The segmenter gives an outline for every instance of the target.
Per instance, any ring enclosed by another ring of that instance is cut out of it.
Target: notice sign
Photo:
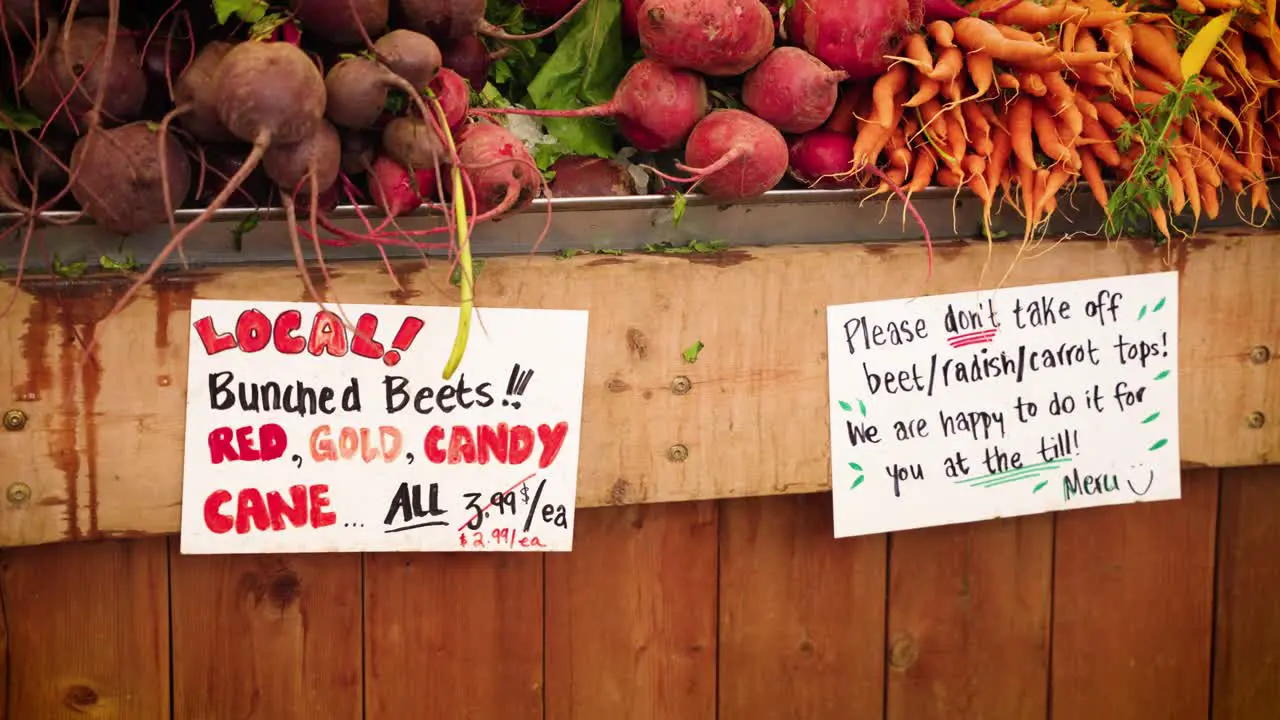
[[[834,524],[836,537],[850,536],[1091,506],[1179,498],[1181,489],[1178,426],[1178,278],[1175,272],[1161,273],[828,307],[828,330]]]
[[[572,544],[588,313],[574,310],[481,309],[474,316],[464,359],[448,381],[441,378],[459,324],[457,308],[401,306],[299,303],[197,300],[192,303],[181,536],[183,554],[369,551],[570,551]]]

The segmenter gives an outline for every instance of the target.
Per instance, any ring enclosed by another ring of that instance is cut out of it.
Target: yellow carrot
[[[1235,15],[1234,10],[1212,18],[1198,31],[1182,54],[1180,65],[1181,74],[1184,79],[1199,74],[1205,63],[1225,33]]]

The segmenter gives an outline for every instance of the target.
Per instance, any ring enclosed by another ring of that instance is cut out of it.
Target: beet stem
[[[585,6],[588,0],[578,0],[578,2],[556,21],[544,29],[533,33],[518,35],[510,34],[482,19],[479,28],[479,33],[492,38],[507,41],[519,41],[540,39],[552,33],[569,20],[581,9]]]

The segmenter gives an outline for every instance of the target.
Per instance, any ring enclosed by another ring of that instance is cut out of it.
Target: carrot
[[[939,122],[943,115],[943,109],[936,99],[931,99],[918,106],[917,111],[921,119],[922,129],[935,139],[945,140],[946,132],[946,126],[945,121]]]
[[[940,52],[932,70],[927,76],[931,79],[945,84],[958,76],[964,65],[964,54],[958,47],[945,48]]]
[[[1016,91],[1020,90],[1020,82],[1016,76],[1007,72],[1001,72],[996,74],[995,79],[997,87],[1001,89],[1007,89]]]
[[[1187,204],[1187,198],[1185,192],[1185,187],[1176,166],[1165,163],[1162,169],[1168,175],[1170,194],[1170,205],[1175,216],[1181,213],[1185,208]]]
[[[1149,209],[1150,214],[1156,227],[1166,240],[1171,241],[1171,236],[1168,224],[1168,220],[1165,212],[1162,207],[1157,206]]]
[[[1024,60],[1015,63],[1017,67],[1038,72],[1049,72],[1069,69],[1079,72],[1080,69],[1109,62],[1118,56],[1114,51],[1094,51],[1092,52],[1061,52],[1049,57]]]
[[[1099,121],[1082,112],[1083,136],[1089,141],[1089,147],[1096,158],[1111,167],[1118,167],[1120,163],[1120,156],[1113,143],[1111,137]],[[1077,95],[1077,102],[1089,102]]]
[[[1047,94],[1047,89],[1043,79],[1038,73],[1029,72],[1020,73],[1019,80],[1020,85],[1024,91],[1033,96],[1038,97],[1043,97]]]
[[[942,91],[949,102],[943,108],[949,110],[959,105],[963,100],[961,87],[963,81],[958,77],[943,84]]]
[[[1040,43],[1045,39],[1042,33],[1031,33],[1016,27],[998,23],[993,24],[1004,38],[1017,41],[1026,41],[1036,43]]]
[[[1039,58],[1048,58],[1058,51],[1051,46],[1024,40],[1012,40],[1002,35],[997,27],[976,17],[966,17],[955,21],[954,28],[956,41],[968,51],[982,50],[995,60],[1012,63]]]
[[[1132,77],[1146,89],[1164,94],[1168,92],[1174,88],[1174,84],[1158,72],[1144,65],[1135,63],[1131,69]]]
[[[1130,27],[1133,38],[1133,49],[1136,56],[1149,65],[1165,78],[1173,83],[1175,87],[1180,86],[1184,80],[1181,69],[1181,57],[1175,45],[1156,28],[1147,24],[1135,24]]]
[[[1073,51],[1075,48],[1076,37],[1080,29],[1079,25],[1075,22],[1064,22],[1061,26],[1061,31],[1059,41],[1059,49],[1065,51]]]
[[[921,76],[917,78],[917,90],[915,94],[904,103],[904,107],[917,107],[930,100],[934,99],[938,94],[941,87],[939,82],[927,77]]]
[[[946,187],[957,188],[962,184],[962,175],[960,171],[951,167],[942,167],[936,173],[936,179],[939,185]]]
[[[1046,86],[1048,98],[1052,100],[1055,113],[1060,116],[1070,132],[1069,136],[1063,138],[1064,143],[1070,145],[1083,133],[1083,119],[1080,109],[1074,101],[1075,93],[1074,89],[1069,86],[1059,73],[1046,73],[1042,77]]]
[[[1110,88],[1112,84],[1109,74],[1098,64],[1080,64],[1076,69],[1077,76],[1082,83],[1102,88]],[[1091,32],[1086,30],[1077,34],[1074,45],[1069,49],[1076,53],[1094,53],[1099,52],[1096,41]]]
[[[1045,106],[1037,103],[1032,106],[1032,125],[1037,143],[1044,153],[1057,162],[1068,164],[1072,163],[1072,151],[1064,145],[1053,116]]]
[[[995,111],[991,103],[980,103],[977,107],[980,113],[983,117],[988,125],[992,127],[996,127],[1005,128],[1005,124],[1001,118],[997,116]]]
[[[926,28],[927,33],[937,46],[944,48],[948,48],[955,47],[954,40],[955,38],[953,28],[951,24],[942,20],[938,20],[929,23]]]
[[[1109,208],[1109,198],[1107,189],[1097,160],[1088,147],[1080,149],[1081,165],[1080,173],[1085,179],[1093,195],[1109,220],[1111,216]]]
[[[848,135],[852,135],[854,127],[854,113],[863,95],[863,84],[847,84],[841,88],[837,104],[825,126],[826,129]]]
[[[970,52],[965,59],[965,67],[976,92],[967,99],[978,99],[986,95],[994,84],[994,65],[991,56],[983,52]]]
[[[1037,168],[1018,165],[1018,187],[1022,207],[1021,210],[1026,221],[1026,232],[1025,237],[1030,237],[1034,225],[1033,210],[1036,203],[1035,183]]]
[[[887,129],[894,124],[893,119],[895,108],[898,104],[895,99],[897,95],[905,89],[908,76],[907,65],[896,65],[892,67],[875,82],[872,89],[872,103],[874,110],[874,117],[872,122]]]
[[[1036,210],[1037,217],[1052,212],[1051,202],[1056,207],[1056,195],[1066,184],[1073,175],[1061,166],[1054,165],[1045,176],[1044,184],[1040,191],[1039,206]]]
[[[1206,184],[1214,188],[1219,188],[1222,184],[1222,177],[1210,158],[1197,147],[1192,146],[1190,155],[1193,161],[1193,170],[1200,184]]]
[[[1271,67],[1266,60],[1250,49],[1246,53],[1246,65],[1248,73],[1248,77],[1256,83],[1266,86],[1275,86],[1278,82],[1271,72]],[[1210,62],[1217,62],[1215,61],[1206,61],[1205,71],[1209,70]]]
[[[1100,120],[1108,127],[1113,130],[1118,130],[1121,126],[1127,122],[1124,114],[1110,102],[1095,100],[1093,104],[1097,111]]]
[[[1194,166],[1188,153],[1182,150],[1181,146],[1175,145],[1172,149],[1176,167],[1183,186],[1183,192],[1192,211],[1193,217],[1198,221],[1201,210],[1199,191],[1199,184]]]
[[[1108,0],[1099,0],[1101,1],[1084,3],[1086,12],[1075,21],[1083,28],[1102,28],[1119,24],[1126,24],[1132,13],[1123,11],[1116,7]]]
[[[1133,36],[1130,26],[1124,21],[1105,24],[1102,28],[1103,38],[1106,42],[1108,49],[1116,52],[1130,63],[1134,59]]]
[[[1177,0],[1177,4],[1178,8],[1188,13],[1196,15],[1202,15],[1205,11],[1205,4],[1200,0]]]
[[[1219,144],[1202,132],[1196,118],[1188,118],[1183,124],[1184,131],[1197,147],[1207,154],[1218,166],[1220,172],[1228,169],[1232,172],[1243,177],[1254,179],[1248,169],[1238,161]]]
[[[1019,26],[1024,28],[1043,29],[1062,22],[1070,16],[1077,14],[1079,9],[1071,7],[1066,0],[1059,0],[1052,4],[1042,5],[1031,0],[1025,0],[1005,10],[997,15],[997,21],[1002,24]]]
[[[925,75],[929,74],[933,68],[934,59],[929,49],[926,37],[918,33],[914,33],[908,37],[903,50],[904,57]]]
[[[965,103],[960,106],[970,138],[970,143],[979,155],[988,156],[992,150],[991,127],[976,103]]]
[[[1036,164],[1033,140],[1033,101],[1025,96],[1015,99],[1009,110],[1009,129],[1011,136],[1011,147],[1018,160],[1020,165],[1029,168],[1036,168]]]
[[[1011,138],[1007,130],[1000,128],[996,128],[993,134],[993,148],[989,156],[986,169],[987,175],[987,185],[993,192],[998,187],[1006,186],[1008,175],[1008,162],[1011,152]]]
[[[1204,214],[1210,219],[1216,219],[1220,210],[1220,199],[1217,190],[1213,187],[1202,184],[1200,190],[1201,200]]]
[[[949,158],[943,158],[948,168],[958,169],[960,160],[965,153],[968,138],[966,128],[958,118],[959,112],[957,107],[955,114],[947,113],[948,129],[948,148]]]
[[[927,146],[922,146],[916,153],[913,172],[909,183],[904,189],[908,195],[925,189],[930,185],[936,166],[936,160],[933,154]]]
[[[912,154],[906,142],[906,136],[903,129],[896,129],[890,133],[885,149],[886,158],[890,167],[898,167],[906,171],[910,166]]]

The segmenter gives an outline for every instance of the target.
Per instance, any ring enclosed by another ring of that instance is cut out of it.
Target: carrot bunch
[[[975,16],[931,23],[906,41],[890,70],[869,86],[848,88],[831,123],[855,128],[853,171],[875,165],[883,169],[882,192],[898,183],[909,195],[931,185],[968,189],[982,200],[986,224],[997,200],[1011,204],[1026,220],[1028,240],[1056,212],[1058,194],[1083,180],[1117,232],[1140,216],[1148,216],[1162,235],[1171,239],[1171,220],[1186,212],[1194,221],[1219,215],[1223,187],[1249,199],[1253,211],[1269,218],[1272,206],[1264,177],[1277,171],[1280,141],[1274,118],[1280,111],[1280,31],[1276,30],[1273,0],[1253,15],[1241,9],[1249,0],[1169,0],[1166,12],[1152,12],[1153,3],[1143,1],[1141,10],[1103,0],[1023,0],[986,21]],[[1008,5],[1004,0],[980,0],[968,6],[981,12]]]

